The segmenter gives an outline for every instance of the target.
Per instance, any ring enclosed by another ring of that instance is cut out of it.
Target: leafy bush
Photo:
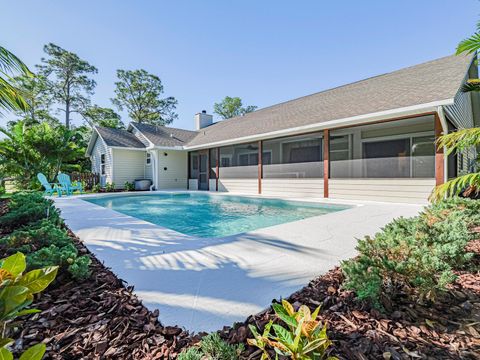
[[[239,359],[239,356],[244,349],[243,344],[236,345],[230,345],[220,338],[220,337],[216,332],[202,338],[199,347],[192,347],[179,354],[178,360],[235,360]]]
[[[8,205],[9,211],[0,218],[0,227],[12,229],[47,218],[55,224],[60,224],[61,222],[58,210],[53,206],[53,201],[49,199],[45,199],[41,193],[33,192],[29,193],[21,192],[13,195]]]
[[[78,252],[66,230],[58,226],[60,223],[59,213],[53,206],[52,201],[44,199],[43,196],[36,193],[25,194],[15,195],[9,205],[9,212],[0,218],[0,222],[6,217],[10,216],[11,221],[10,224],[26,223],[23,219],[25,207],[28,205],[33,208],[38,208],[49,214],[48,219],[44,218],[35,222],[31,222],[15,230],[10,234],[0,239],[0,244],[4,246],[8,255],[18,251],[25,253],[27,256],[28,269],[41,268],[47,266],[60,266],[62,271],[67,271],[76,279],[84,279],[90,276],[89,267],[91,261],[88,256],[78,256]],[[15,216],[11,215],[12,211]]]
[[[135,189],[135,187],[133,183],[127,181],[124,185],[124,189],[127,191],[134,191]]]
[[[96,184],[92,186],[92,192],[96,193],[100,192],[101,188],[100,184]]]
[[[474,237],[469,230],[471,226],[480,224],[480,201],[459,198],[440,202],[425,209],[419,216],[407,219],[401,218],[394,220],[372,238],[367,237],[359,241],[357,248],[360,256],[342,263],[342,269],[346,277],[345,287],[354,290],[359,298],[369,300],[376,306],[380,306],[379,300],[382,293],[388,296],[392,296],[400,289],[412,295],[419,295],[420,300],[425,299],[434,300],[439,291],[443,291],[447,285],[455,280],[453,270],[461,268],[468,264],[474,254],[465,252],[465,246]]]
[[[2,330],[0,337],[0,359],[14,359],[7,347],[15,341],[8,337],[10,330],[10,325],[12,321],[19,317],[38,312],[36,309],[28,309],[33,300],[33,295],[41,292],[55,279],[57,272],[57,267],[51,267],[34,270],[27,273],[23,274],[26,269],[26,265],[25,256],[21,253],[17,253],[0,261],[0,305],[0,327]],[[45,344],[38,344],[29,348],[21,355],[20,360],[38,360],[42,358],[46,348]]]
[[[107,181],[105,188],[106,191],[109,192],[114,192],[115,190],[115,183],[108,183]]]
[[[287,356],[295,360],[303,360],[314,359],[316,360],[325,359],[327,350],[331,343],[326,333],[327,329],[326,323],[322,325],[317,319],[320,310],[320,306],[312,313],[307,306],[301,305],[296,312],[293,306],[287,301],[283,299],[282,304],[273,304],[272,306],[278,318],[286,324],[286,327],[279,324],[274,324],[272,320],[266,325],[261,335],[254,326],[250,325],[249,327],[255,339],[247,339],[249,345],[257,347],[262,350],[262,360],[271,359],[266,349],[270,346],[278,355]],[[274,336],[270,332],[272,326],[275,334]],[[331,360],[336,359],[335,357],[327,357]]]

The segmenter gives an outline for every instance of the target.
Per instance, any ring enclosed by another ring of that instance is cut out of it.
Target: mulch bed
[[[305,287],[288,298],[295,306],[305,304],[313,308],[321,304],[321,318],[329,324],[328,335],[334,343],[329,354],[343,359],[480,359],[480,272],[462,271],[448,293],[434,304],[416,304],[404,297],[383,300],[386,310],[384,314],[355,299],[353,292],[342,289],[343,275],[338,267],[317,278]],[[92,260],[92,277],[86,281],[76,283],[67,275],[60,275],[52,285],[36,299],[33,306],[43,311],[24,320],[14,337],[17,341],[15,345],[17,352],[39,342],[44,342],[47,346],[46,359],[174,359],[181,350],[199,341],[199,337],[190,335],[179,327],[162,325],[158,320],[158,312],[150,312],[132,292],[133,288],[128,287],[92,255],[84,245],[70,232],[80,253],[89,255]],[[271,309],[250,317],[245,322],[219,331],[222,337],[232,343],[245,342],[251,335],[247,327],[250,323],[261,329],[274,315]],[[468,250],[476,253],[473,266],[480,267],[480,239],[469,243]],[[259,359],[261,354],[256,348],[248,347],[242,357],[254,360]],[[6,210],[6,202],[0,202],[0,217]]]
[[[338,267],[312,281],[309,285],[287,298],[296,307],[303,303],[313,308],[321,305],[320,317],[329,324],[328,334],[333,343],[330,355],[345,359],[480,359],[480,272],[457,272],[458,279],[451,287],[449,292],[434,304],[415,304],[403,297],[383,301],[386,309],[384,314],[355,299],[353,292],[342,289],[343,275]],[[271,308],[264,312],[248,318],[245,323],[225,328],[221,332],[222,337],[231,343],[243,342],[251,335],[247,327],[249,323],[262,329],[267,322],[275,317]],[[476,252],[475,265],[480,266],[480,241],[471,242],[469,250]],[[249,359],[257,359],[261,356],[259,350],[250,346],[247,350]]]
[[[92,278],[79,283],[74,281],[67,275],[59,275],[55,283],[39,296],[32,306],[43,311],[30,317],[21,324],[21,331],[13,337],[18,340],[15,347],[24,349],[36,343],[43,342],[47,345],[46,359],[174,359],[181,349],[198,339],[190,338],[187,332],[176,326],[162,326],[158,320],[158,312],[150,312],[132,292],[133,288],[124,286],[123,282],[119,279],[93,256],[77,238],[70,232],[81,254],[88,254],[92,260]]]

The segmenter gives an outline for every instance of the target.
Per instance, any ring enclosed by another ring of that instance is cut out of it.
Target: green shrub
[[[126,183],[125,181],[124,187],[125,191],[134,191],[135,189],[135,187],[133,183],[127,181]]]
[[[106,191],[109,192],[114,192],[115,190],[115,183],[108,183],[107,181],[105,188]]]
[[[28,193],[24,192],[13,194],[8,206],[9,210],[6,214],[0,217],[0,227],[9,229],[13,229],[47,218],[55,224],[60,224],[61,222],[59,212],[53,205],[53,201],[49,199],[45,199],[41,193],[33,192]]]
[[[456,199],[441,202],[426,208],[419,216],[407,219],[401,218],[394,220],[373,237],[367,237],[359,241],[357,248],[360,256],[342,263],[342,269],[346,277],[344,284],[346,288],[354,290],[360,299],[369,299],[375,306],[380,306],[379,299],[382,293],[388,296],[392,296],[400,289],[412,295],[419,295],[420,300],[425,299],[434,300],[439,291],[443,291],[447,285],[455,280],[453,270],[466,266],[472,258],[473,254],[465,252],[465,246],[474,237],[469,230],[471,226],[480,224],[480,202],[467,199]]]
[[[101,188],[100,184],[96,184],[92,186],[92,192],[96,193],[100,192]]]
[[[220,338],[220,337],[217,333],[213,333],[202,338],[199,347],[192,347],[179,354],[178,360],[235,360],[239,359],[239,356],[244,349],[243,344],[235,345],[230,345]]]

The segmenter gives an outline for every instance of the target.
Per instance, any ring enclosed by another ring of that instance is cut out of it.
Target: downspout
[[[157,169],[157,161],[156,152],[151,148],[147,148],[147,152],[149,153],[151,157],[152,175],[152,185],[151,185],[149,190],[152,191],[155,189],[157,189],[157,175],[156,177]]]
[[[443,106],[438,106],[437,108],[437,112],[439,117],[443,132],[444,135],[448,134],[448,125],[443,108]],[[448,181],[448,158],[447,151],[446,147],[444,147],[444,182]]]

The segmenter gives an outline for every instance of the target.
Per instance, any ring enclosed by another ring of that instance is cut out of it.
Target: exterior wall
[[[216,191],[216,179],[209,179],[209,191]]]
[[[226,192],[238,193],[247,194],[258,194],[258,179],[222,179],[220,170],[219,186],[219,191]]]
[[[329,179],[329,197],[333,199],[349,199],[394,202],[417,203],[427,203],[429,196],[435,185],[435,179]]]
[[[189,185],[188,189],[191,190],[198,190],[198,180],[196,179],[189,179],[188,181]]]
[[[108,148],[100,137],[98,137],[93,147],[90,159],[91,159],[91,172],[99,174],[101,178],[101,155],[105,153],[105,182],[112,182],[112,149]]]
[[[146,152],[138,150],[111,149],[113,152],[113,181],[118,189],[124,188],[125,181],[132,182],[136,179],[143,178],[145,177],[145,162]]]
[[[158,174],[157,178],[158,180],[157,190],[168,189],[187,189],[188,173],[188,151],[168,151],[158,150],[157,158],[158,160],[158,166],[156,167]]]
[[[290,197],[323,197],[324,191],[324,180],[319,178],[317,179],[314,178],[310,179],[262,179],[262,194],[267,196]]]

